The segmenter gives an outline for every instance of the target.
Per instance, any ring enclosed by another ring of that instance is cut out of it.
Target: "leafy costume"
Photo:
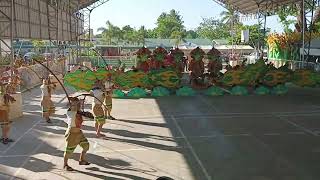
[[[175,49],[171,51],[171,54],[174,60],[174,67],[181,78],[182,75],[183,70],[184,72],[184,64],[183,60],[184,52],[179,49],[180,48],[175,48]]]
[[[207,57],[209,61],[208,66],[208,70],[210,78],[211,77],[218,77],[220,72],[222,69],[221,54],[222,53],[213,47],[207,54]]]
[[[203,82],[204,78],[204,65],[203,58],[205,54],[205,52],[201,49],[198,47],[194,49],[190,52],[192,59],[189,66],[189,71],[191,71],[190,79],[192,87],[195,88],[200,89],[207,88],[207,84],[206,86]]]
[[[151,51],[147,48],[143,47],[139,49],[136,54],[137,54],[138,61],[137,64],[137,69],[145,72],[148,72],[149,70],[148,58],[150,57],[151,53]]]
[[[159,70],[164,65],[163,62],[167,54],[167,53],[166,49],[165,49],[161,47],[157,47],[153,52],[153,54],[152,58],[149,62],[150,71],[151,70]]]

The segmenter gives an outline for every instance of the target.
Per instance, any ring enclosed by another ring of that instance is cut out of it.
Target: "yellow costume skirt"
[[[49,96],[44,96],[42,99],[41,103],[42,109],[43,117],[45,116],[49,116],[55,113],[55,107],[53,102]]]
[[[106,120],[105,122],[104,111],[101,104],[95,104],[92,106],[92,110],[95,121],[99,124],[105,124]]]
[[[80,128],[72,128],[66,131],[68,132],[65,134],[66,142],[66,148],[64,154],[67,158],[70,158],[72,155],[77,146],[79,145],[85,152],[89,150],[89,143],[87,139],[84,135]]]

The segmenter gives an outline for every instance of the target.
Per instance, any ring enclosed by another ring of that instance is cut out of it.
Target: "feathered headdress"
[[[171,53],[172,54],[175,61],[181,61],[183,59],[184,53],[183,51],[178,48],[176,48],[172,50]]]
[[[191,57],[195,60],[202,60],[205,54],[205,52],[200,48],[198,47],[194,49],[190,52]]]
[[[221,54],[221,52],[213,47],[207,54],[207,58],[210,60],[218,60],[220,58]]]
[[[151,53],[151,51],[147,48],[143,47],[141,48],[136,52],[137,56],[137,58],[141,61],[145,61],[150,57]]]
[[[157,47],[153,52],[154,58],[159,61],[163,61],[164,60],[166,55],[167,55],[167,50],[162,47]]]

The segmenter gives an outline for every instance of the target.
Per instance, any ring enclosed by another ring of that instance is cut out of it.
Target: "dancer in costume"
[[[68,165],[68,160],[72,155],[74,151],[78,145],[83,149],[80,155],[79,160],[79,165],[89,165],[90,163],[85,160],[85,157],[86,153],[89,149],[89,143],[82,131],[81,128],[83,122],[83,118],[86,114],[85,112],[81,112],[80,109],[81,105],[81,101],[77,98],[75,97],[71,97],[69,98],[70,102],[70,107],[67,112],[68,129],[67,130],[65,135],[66,141],[66,148],[64,154],[64,164],[63,168],[68,171],[73,171],[73,168]]]
[[[201,48],[197,47],[190,52],[192,59],[189,65],[190,77],[190,82],[192,87],[196,89],[204,89],[208,87],[208,84],[204,83],[204,77],[205,79],[204,71],[205,69],[203,60],[205,53]]]
[[[221,58],[221,52],[216,49],[213,47],[207,54],[207,58],[209,61],[208,66],[207,64],[208,69],[208,73],[206,74],[209,79],[211,85],[217,85],[218,82],[220,77],[222,76],[220,71],[223,69]]]
[[[97,137],[100,137],[105,136],[105,135],[101,133],[102,128],[105,123],[105,118],[104,113],[103,104],[102,104],[105,98],[105,94],[103,84],[103,82],[99,80],[97,80],[94,85],[93,89],[90,92],[90,94],[94,96],[92,104],[92,110],[95,122],[96,133]]]
[[[51,83],[50,78],[43,80],[43,84],[40,87],[40,88],[42,92],[41,107],[42,105],[42,115],[44,119],[45,119],[47,123],[51,123],[50,115],[51,117],[55,112],[55,107],[53,102],[51,99],[52,92],[56,86],[55,85]]]
[[[104,110],[106,118],[111,120],[115,120],[115,119],[112,115],[111,117],[112,105],[112,97],[114,86],[114,82],[113,84],[112,79],[110,75],[105,83],[105,92],[106,92],[104,100]]]
[[[13,140],[8,137],[9,135],[10,128],[9,113],[9,105],[10,101],[11,103],[15,101],[14,98],[7,94],[5,84],[3,84],[0,82],[0,121],[0,125],[2,129],[2,138],[1,140],[3,144],[8,144],[9,142],[13,142]]]
[[[137,54],[138,61],[137,63],[137,67],[134,69],[139,70],[146,72],[148,72],[150,68],[149,67],[148,60],[151,55],[151,51],[147,48],[143,47],[139,49],[136,54]]]

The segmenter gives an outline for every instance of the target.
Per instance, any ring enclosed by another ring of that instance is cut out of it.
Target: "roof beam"
[[[218,4],[223,4],[224,7],[229,6],[233,7],[236,10],[243,14],[256,14],[259,10],[263,12],[271,11],[276,9],[281,6],[285,6],[302,0],[281,0],[283,1],[277,0],[214,0],[215,2],[219,1],[220,3]]]

